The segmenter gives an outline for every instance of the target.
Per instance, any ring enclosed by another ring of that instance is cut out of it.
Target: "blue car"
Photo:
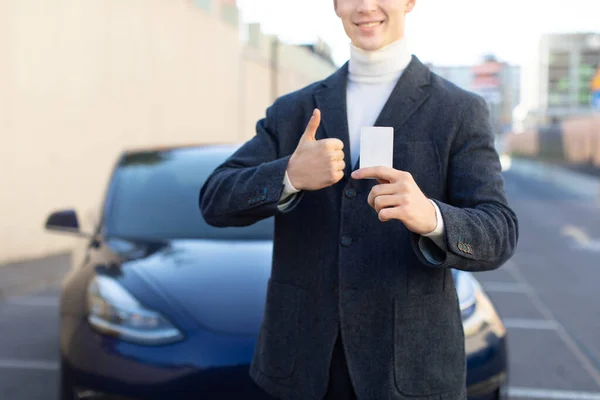
[[[269,218],[247,227],[213,228],[203,220],[198,207],[199,190],[211,171],[236,149],[231,144],[147,149],[123,152],[114,166],[94,222],[87,227],[72,208],[53,212],[46,220],[46,230],[80,237],[72,254],[72,267],[62,283],[60,305],[60,399],[260,399],[267,398],[249,377],[249,367],[263,314],[267,282],[270,274],[274,220]],[[468,363],[468,391],[471,399],[497,399],[503,397],[507,379],[506,331],[492,304],[471,273],[453,271],[463,316]]]

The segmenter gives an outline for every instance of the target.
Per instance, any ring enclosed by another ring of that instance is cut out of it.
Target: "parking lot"
[[[510,170],[505,175],[510,200],[520,219],[520,243],[517,255],[500,270],[475,274],[496,305],[507,327],[510,359],[509,392],[511,399],[561,399],[600,400],[600,222],[600,205],[592,199]],[[10,297],[0,302],[0,399],[7,400],[56,399],[58,361],[58,290],[54,288],[16,297]]]

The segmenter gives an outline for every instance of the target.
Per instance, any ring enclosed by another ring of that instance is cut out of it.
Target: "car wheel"
[[[65,364],[61,359],[59,375],[59,400],[79,400],[79,398],[76,394],[75,390],[70,374],[69,368]]]

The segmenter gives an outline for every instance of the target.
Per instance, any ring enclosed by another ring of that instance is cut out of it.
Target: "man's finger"
[[[343,161],[344,159],[344,155],[343,151],[339,150],[337,150],[331,153],[330,154],[330,159],[333,161]]]
[[[399,190],[398,186],[395,184],[380,184],[374,186],[369,193],[368,198],[368,203],[373,206],[375,198],[379,196],[398,194]]]
[[[402,196],[393,194],[395,195],[382,195],[375,198],[373,203],[373,207],[378,213],[385,208],[394,207],[399,206],[402,201]]]
[[[332,183],[336,183],[340,181],[344,176],[344,171],[342,170],[338,170],[338,171],[334,173],[333,178],[334,178]]]
[[[321,143],[322,142],[325,147],[330,151],[335,152],[343,149],[344,145],[342,141],[340,139],[334,138],[329,138],[327,139],[323,139],[319,142]]]
[[[378,217],[380,221],[385,222],[396,219],[399,220],[403,221],[405,216],[405,212],[403,208],[399,207],[392,207],[390,208],[385,208],[378,212]]]
[[[379,166],[375,167],[368,167],[359,169],[353,172],[351,176],[355,179],[375,179],[383,181],[392,182],[396,181],[399,171],[388,167]]]
[[[302,137],[302,140],[312,140],[312,141],[316,140],[315,136],[318,128],[320,124],[321,118],[320,109],[314,109],[313,113],[305,131]]]

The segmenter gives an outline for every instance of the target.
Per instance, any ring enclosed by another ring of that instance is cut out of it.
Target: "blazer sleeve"
[[[199,197],[199,207],[203,217],[208,224],[218,227],[239,226],[247,226],[274,215],[279,212],[290,212],[301,197],[301,192],[283,209],[278,208],[284,188],[284,178],[288,163],[291,155],[281,157],[279,153],[279,143],[276,128],[277,118],[275,104],[267,109],[266,116],[257,122],[255,136],[245,143],[224,162],[215,169],[205,182],[200,190]]]
[[[513,256],[518,242],[518,219],[513,210],[509,207],[505,192],[500,160],[494,145],[494,137],[489,120],[489,112],[485,100],[480,96],[474,96],[465,110],[462,121],[452,143],[448,162],[447,203],[433,199],[441,212],[445,229],[444,237],[445,249],[435,245],[431,239],[415,234],[411,235],[411,242],[414,251],[421,262],[428,266],[438,268],[451,268],[469,271],[483,271],[497,269]],[[430,257],[425,257],[422,250],[426,250]]]

